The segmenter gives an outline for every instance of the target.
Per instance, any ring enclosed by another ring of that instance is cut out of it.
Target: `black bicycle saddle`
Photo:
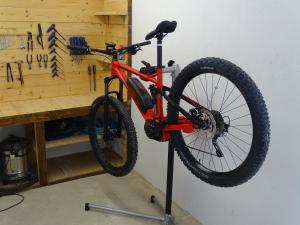
[[[157,36],[159,34],[165,34],[174,32],[177,26],[177,22],[175,21],[169,22],[171,21],[161,21],[163,22],[159,23],[155,30],[146,35],[145,39],[148,40],[152,39],[152,38]]]

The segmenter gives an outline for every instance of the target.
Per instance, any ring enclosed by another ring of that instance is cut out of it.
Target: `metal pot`
[[[9,136],[9,137],[4,140],[1,144],[1,148],[0,155],[2,160],[2,166],[3,180],[6,181],[14,181],[22,179],[26,177],[28,173],[28,162],[27,158],[28,152],[28,143],[26,139],[12,135]]]

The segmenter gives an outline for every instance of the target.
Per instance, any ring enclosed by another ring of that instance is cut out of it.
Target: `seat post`
[[[162,34],[160,35],[158,35],[157,38],[157,66],[158,68],[162,68],[162,41],[164,37]]]

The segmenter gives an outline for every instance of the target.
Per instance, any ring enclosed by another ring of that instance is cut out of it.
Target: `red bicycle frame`
[[[133,100],[136,104],[145,121],[146,120],[163,121],[167,121],[167,117],[164,115],[163,104],[163,96],[159,93],[155,95],[155,104],[154,108],[149,109],[144,112],[143,111],[138,100],[135,92],[129,87],[128,82],[128,76],[123,72],[126,71],[137,76],[144,81],[150,82],[154,84],[157,89],[161,92],[163,91],[163,72],[161,67],[158,67],[156,73],[150,75],[148,74],[144,74],[139,71],[116,60],[113,60],[111,66],[111,74],[119,79],[127,89],[129,95]],[[170,138],[170,131],[178,131],[180,130],[186,133],[191,133],[195,131],[192,122],[185,117],[181,115],[177,124],[166,124],[162,130],[163,133],[161,141],[168,141]]]

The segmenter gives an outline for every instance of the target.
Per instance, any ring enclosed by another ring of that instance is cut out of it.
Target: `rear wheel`
[[[94,101],[91,107],[89,117],[89,132],[90,142],[97,159],[103,168],[110,174],[116,176],[125,176],[132,170],[136,162],[138,149],[137,144],[137,140],[135,128],[132,120],[128,112],[122,103],[112,96],[109,95],[107,105],[108,112],[105,116],[104,111],[105,97],[101,96]]]
[[[176,103],[196,117],[207,122],[210,125],[204,130],[195,129],[193,133],[184,133],[180,131],[172,131],[171,137],[180,158],[189,170],[196,176],[202,180],[213,185],[226,187],[239,185],[252,177],[260,168],[266,156],[269,143],[269,118],[265,103],[259,90],[255,84],[245,72],[235,65],[225,60],[214,58],[204,58],[196,61],[187,66],[176,79],[170,91],[170,96]],[[181,115],[170,103],[168,106],[168,118],[171,123],[176,123]],[[198,103],[198,107],[181,99],[185,96]]]

